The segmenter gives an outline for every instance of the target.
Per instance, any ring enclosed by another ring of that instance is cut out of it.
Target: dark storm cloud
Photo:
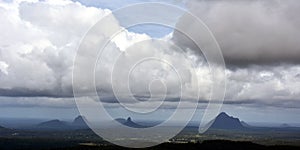
[[[0,99],[0,107],[41,107],[63,108],[75,108],[75,103],[74,98],[63,98],[45,97],[10,97],[12,96],[5,97],[1,96]]]
[[[254,0],[245,0],[241,1],[235,0],[191,0],[187,2],[188,9],[207,24],[219,43],[223,53],[225,60],[228,65],[235,65],[244,67],[250,64],[279,64],[282,62],[294,64],[300,64],[300,19],[297,14],[300,14],[300,1],[296,0],[274,0],[270,1],[264,0],[260,1]],[[175,32],[173,39],[177,44],[183,47],[192,49],[196,53],[200,51],[191,41],[177,32]],[[177,22],[177,26],[184,26],[187,32],[193,32],[193,23],[183,17]]]
[[[18,97],[52,97],[56,98],[61,97],[67,98],[69,97],[73,97],[73,93],[72,90],[69,90],[69,92],[63,92],[60,90],[32,90],[25,88],[19,88],[5,89],[1,89],[0,87],[0,94],[1,96]]]

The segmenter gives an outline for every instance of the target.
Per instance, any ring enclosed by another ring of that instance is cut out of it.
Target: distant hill
[[[86,124],[85,119],[83,116],[78,116],[71,122],[69,122],[61,121],[57,119],[44,122],[40,123],[36,126],[38,128],[36,129],[47,130],[70,130],[85,129],[89,129],[88,125]]]
[[[0,135],[1,137],[10,136],[13,134],[15,133],[13,132],[17,131],[15,129],[11,129],[1,126],[0,127]],[[1,146],[0,148],[1,150]]]
[[[115,119],[115,120],[124,125],[129,127],[136,128],[143,128],[147,127],[136,123],[132,121],[131,117],[128,117],[127,120],[122,118]]]
[[[12,131],[11,130],[11,129],[6,128],[2,126],[0,126],[0,132]]]
[[[212,126],[211,124],[210,129],[216,129],[233,130],[243,130],[247,128],[243,125],[245,125],[247,124],[243,122],[243,123],[237,118],[233,118],[235,117],[230,116],[224,112],[220,113],[213,121]]]
[[[60,130],[69,129],[69,127],[67,123],[56,119],[55,120],[51,120],[49,121],[43,122],[37,125],[38,128],[41,129],[50,129],[48,130],[53,129],[58,129]]]
[[[71,125],[73,128],[80,129],[89,129],[89,128],[85,121],[86,120],[84,116],[79,116],[77,117],[73,120],[73,121]]]
[[[281,124],[280,127],[283,128],[287,128],[292,127],[288,124],[284,123],[285,124]]]

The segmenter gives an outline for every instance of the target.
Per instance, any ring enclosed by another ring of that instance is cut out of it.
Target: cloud
[[[62,108],[72,108],[77,107],[73,98],[60,98],[42,97],[0,97],[0,107],[26,107],[30,108],[35,107],[45,108],[43,107]]]
[[[235,70],[227,70],[228,81],[227,86],[226,100],[234,102],[235,101],[241,101],[255,103],[263,105],[269,105],[285,107],[294,107],[299,106],[299,99],[300,93],[299,86],[300,80],[296,77],[300,70],[300,65],[290,65],[274,66],[268,67],[259,65],[255,65],[247,68],[243,68]]]
[[[187,2],[187,9],[202,20],[209,28],[212,32],[220,45],[227,67],[227,90],[224,103],[227,104],[254,105],[284,107],[299,107],[299,86],[300,81],[298,77],[299,73],[300,53],[299,45],[300,33],[299,35],[300,20],[298,16],[300,3],[296,0],[288,0],[264,1],[252,0],[240,1],[203,0],[201,1],[191,0]],[[196,54],[203,60],[203,55],[197,46],[187,37],[180,32],[175,31],[172,38],[173,42],[187,51]],[[192,34],[200,34],[193,31],[194,25],[184,14],[178,21],[176,26],[180,28],[185,27],[185,32]]]
[[[103,0],[96,0],[98,1],[90,0],[74,0],[72,1],[77,1],[85,5],[90,6],[103,8],[107,8],[113,10],[121,8],[129,5],[133,5],[138,3],[153,2],[157,2],[170,4],[177,5],[179,4],[182,5],[182,0],[166,0],[162,1],[158,0],[126,0],[128,1],[120,0],[109,0],[111,1]]]
[[[66,0],[64,1],[39,1],[31,2],[27,1],[1,2],[0,9],[1,13],[0,18],[3,22],[0,27],[2,33],[0,45],[1,72],[4,72],[0,79],[1,86],[0,91],[0,96],[19,97],[51,97],[56,98],[73,96],[72,89],[72,72],[74,59],[81,39],[88,30],[101,18],[110,13],[110,11],[93,7],[88,7],[76,2]],[[109,33],[115,29],[125,30],[116,36],[108,46],[101,59],[104,64],[99,64],[96,69],[97,79],[97,88],[101,91],[108,95],[113,95],[112,85],[116,86],[123,96],[131,97],[127,91],[127,87],[123,85],[128,76],[125,72],[130,70],[136,62],[145,56],[158,58],[168,61],[170,65],[154,60],[143,63],[134,70],[131,77],[131,89],[134,95],[149,95],[150,91],[153,96],[166,94],[159,89],[164,88],[162,84],[158,82],[153,84],[152,80],[163,80],[168,89],[167,96],[180,96],[179,87],[179,77],[172,68],[174,65],[182,78],[183,90],[183,95],[192,99],[196,99],[195,86],[199,83],[195,81],[195,77],[201,75],[205,76],[199,82],[203,84],[202,97],[206,98],[209,85],[206,89],[207,78],[204,74],[209,74],[209,68],[196,68],[191,65],[187,57],[195,57],[191,55],[184,55],[179,51],[171,51],[175,48],[170,44],[163,44],[169,40],[168,36],[160,42],[151,39],[148,35],[133,33],[123,29],[116,18],[112,17],[107,20],[105,30],[101,34],[97,35],[97,39],[104,39],[109,38]],[[84,76],[88,73],[84,62],[91,58],[88,47],[83,53],[78,54],[83,66],[79,73],[82,77],[82,83],[85,84]],[[110,78],[113,72],[115,76],[115,83],[111,83]],[[140,43],[133,46],[130,46],[134,43]],[[127,48],[130,48],[125,52],[123,51]],[[90,87],[86,91],[91,91]],[[192,72],[196,69],[195,73]]]
[[[111,11],[84,6],[79,3],[75,3],[68,1],[45,1],[39,2],[15,1],[9,3],[1,2],[0,9],[1,12],[0,17],[3,22],[0,26],[1,34],[0,49],[1,71],[6,73],[0,77],[1,89],[1,95],[6,96],[72,96],[71,76],[74,57],[81,38],[90,27],[94,24],[102,17]]]
[[[8,70],[9,65],[2,61],[0,61],[0,70],[3,74],[7,75],[8,73],[7,68]]]
[[[299,21],[295,7],[298,3],[290,0],[286,2],[280,1],[264,2],[258,1],[245,1],[241,2],[227,1],[193,1],[189,2],[190,9],[208,24],[221,46],[226,61],[229,66],[226,71],[228,76],[226,99],[225,104],[254,105],[269,105],[279,107],[299,107],[300,83],[299,49],[298,34]],[[73,95],[72,74],[74,59],[81,39],[90,28],[100,19],[110,13],[110,10],[84,6],[80,2],[66,1],[26,1],[0,2],[0,31],[2,35],[0,39],[0,90],[1,106],[24,106],[73,107],[74,103],[70,100]],[[182,97],[187,107],[194,105],[198,102],[206,104],[210,96],[212,79],[209,68],[205,60],[192,43],[188,42],[175,32],[173,36],[169,35],[158,40],[151,40],[151,36],[131,32],[122,28],[119,21],[113,15],[105,24],[105,30],[95,38],[100,41],[107,38],[112,30],[124,30],[109,43],[95,69],[96,81],[96,87],[102,101],[108,104],[118,104],[117,95],[124,102],[134,105],[132,101],[133,96],[142,101],[147,101],[145,106],[136,105],[136,107],[150,107],[166,97],[166,107],[171,108],[177,104],[179,97]],[[86,88],[86,76],[89,67],[85,62],[91,59],[91,48],[87,44],[86,51],[79,53],[78,57],[83,69],[78,72],[80,84],[75,87],[89,93],[92,87]],[[136,65],[144,56],[158,58],[169,63],[154,60],[148,60]],[[186,22],[179,21],[178,25],[187,25]],[[200,86],[200,92],[197,91],[196,86]],[[279,65],[274,65],[277,61]],[[128,75],[131,68],[132,72]]]
[[[298,16],[300,4],[299,0],[278,0],[270,1],[248,0],[238,1],[232,0],[228,1],[216,0],[203,0],[199,1],[195,0],[189,0],[187,4],[188,9],[203,21],[213,33],[221,47],[227,66],[246,66],[250,64],[269,64],[290,63],[300,64],[300,29],[300,20]],[[178,45],[190,48],[198,53],[198,49],[194,44],[179,33],[175,31],[173,39]],[[183,16],[176,25],[186,27],[188,33],[192,32],[193,24],[187,20]]]

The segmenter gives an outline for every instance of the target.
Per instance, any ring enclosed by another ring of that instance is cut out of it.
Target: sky
[[[167,0],[162,3],[175,5],[181,9],[190,11],[204,22],[213,34],[221,49],[226,65],[226,91],[222,110],[247,122],[265,122],[299,124],[300,102],[300,20],[298,16],[300,4],[299,0],[279,0],[269,1],[265,0],[223,1]],[[68,119],[73,118],[79,114],[73,97],[72,72],[76,54],[85,61],[90,59],[89,53],[76,53],[83,37],[97,21],[112,12],[128,5],[146,2],[159,2],[154,0],[115,0],[109,1],[101,0],[97,1],[87,0],[72,1],[68,0],[15,0],[1,0],[0,5],[0,65],[0,118],[49,118]],[[159,104],[163,94],[167,101],[159,112],[147,118],[142,115],[136,118],[143,119],[166,118],[176,108],[179,96],[187,110],[201,101],[197,114],[202,113],[210,96],[212,80],[210,76],[210,69],[200,49],[192,42],[180,33],[169,27],[153,25],[142,25],[129,28],[118,34],[107,47],[104,54],[95,69],[97,90],[101,91],[101,98],[115,117],[126,117],[134,114],[117,107],[119,98],[127,105],[137,109],[150,109]],[[171,14],[164,12],[158,17],[173,16],[170,20],[175,27],[186,27],[186,33],[193,33],[193,22],[186,20],[182,12]],[[103,39],[107,38],[111,29],[121,29],[126,23],[126,18],[113,13],[113,18],[108,20],[103,27],[108,30],[103,32],[98,38]],[[171,66],[155,61],[150,61],[137,66],[133,69],[130,77],[126,74],[139,59],[145,55],[168,60]],[[154,98],[142,105],[132,104],[126,88],[126,78],[130,83],[130,92],[136,98],[144,100],[150,97]],[[79,79],[84,79],[86,71],[81,69]],[[179,70],[180,83],[178,79],[178,72],[174,71],[172,66]],[[158,39],[166,43],[162,43],[150,39]],[[196,114],[193,120],[199,120]],[[109,77],[114,77],[112,82]],[[84,84],[84,80],[78,82]]]

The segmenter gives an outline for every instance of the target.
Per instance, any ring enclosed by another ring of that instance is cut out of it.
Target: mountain
[[[280,127],[283,128],[287,128],[292,127],[288,124],[284,123],[285,124],[281,124]]]
[[[0,130],[2,130],[7,129],[5,128],[1,126],[0,125]]]
[[[219,114],[213,121],[212,126],[211,124],[210,129],[218,129],[235,130],[242,130],[246,129],[246,127],[242,125],[246,123],[243,122],[243,123],[237,118],[235,118],[226,114],[227,113],[223,112]]]
[[[245,127],[250,127],[248,128],[252,127],[252,126],[243,121],[241,121],[241,124]]]
[[[49,121],[43,122],[37,125],[38,128],[41,129],[49,129],[53,130],[51,129],[60,130],[69,129],[69,127],[67,123],[56,119],[55,120],[51,120]]]
[[[86,120],[84,116],[79,116],[77,117],[73,120],[73,121],[71,125],[73,128],[80,129],[89,129],[89,128],[85,121]]]
[[[128,117],[127,120],[122,118],[115,119],[115,120],[124,125],[129,127],[136,128],[144,128],[147,126],[140,125],[132,121],[131,117]]]
[[[2,126],[0,126],[0,132],[4,132],[11,131],[11,129],[6,128]]]
[[[0,135],[1,137],[10,136],[16,132],[16,130],[15,129],[11,129],[1,126],[0,127]]]
[[[43,130],[70,130],[85,129],[89,129],[89,128],[85,121],[86,119],[82,116],[78,116],[71,122],[67,122],[61,121],[57,119],[44,122],[41,123],[37,125],[37,128]]]

